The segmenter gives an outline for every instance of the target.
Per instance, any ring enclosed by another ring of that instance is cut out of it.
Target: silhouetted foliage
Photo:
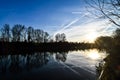
[[[10,30],[10,28],[9,24],[5,24],[1,29],[0,32],[1,30],[1,35],[0,39],[1,43],[2,41],[9,42],[34,42],[38,43],[43,42],[48,42],[49,40],[49,34],[48,33],[43,31],[44,30],[39,29],[35,29],[32,27],[28,27],[27,29],[24,25],[18,24],[14,25]]]
[[[116,45],[120,45],[120,28],[117,28],[113,35],[114,43]]]
[[[120,60],[119,62],[120,58],[120,53],[119,55],[120,49],[120,42],[119,44],[120,38],[120,29],[118,29],[120,28],[116,29],[116,31],[115,31],[113,36],[111,37],[100,37],[96,40],[95,44],[96,42],[96,47],[101,48],[105,50],[106,50],[106,51],[108,54],[108,56],[104,59],[105,63],[104,65],[97,67],[97,71],[99,68],[103,68],[98,72],[99,76],[99,79],[102,80],[120,80]]]
[[[102,37],[98,37],[95,42],[96,47],[100,49],[109,49],[107,48],[111,49],[113,45],[113,38],[108,36],[100,36]]]

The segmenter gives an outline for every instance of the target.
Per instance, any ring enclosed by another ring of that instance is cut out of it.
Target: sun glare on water
[[[100,57],[100,55],[97,50],[90,50],[88,54],[87,54],[89,58],[93,59],[94,60],[101,58]]]

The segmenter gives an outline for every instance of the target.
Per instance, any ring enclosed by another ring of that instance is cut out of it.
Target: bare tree
[[[24,31],[25,27],[24,25],[17,24],[13,26],[15,27],[12,28],[12,30],[13,41],[18,41],[19,42],[23,36],[22,33]]]
[[[103,67],[101,72],[100,73],[98,80],[120,80],[119,74],[120,76],[120,74],[116,73],[116,68],[115,70],[116,64],[117,63],[118,63],[120,58],[118,58],[116,57],[120,55],[119,54],[120,48],[119,50],[120,45],[119,44],[120,38],[119,34],[120,36],[120,29],[119,31],[120,27],[120,0],[89,0],[91,1],[86,0],[87,3],[90,9],[91,7],[93,10],[89,12],[92,12],[94,16],[94,13],[98,18],[102,18],[102,19],[104,18],[109,20],[110,22],[111,23],[117,26],[119,28],[115,31],[114,40],[111,38],[110,40],[110,37],[102,37],[98,38],[95,42],[98,46],[101,45],[103,49],[105,46],[106,48],[106,52],[107,52],[111,53],[104,59],[105,63],[102,67]]]
[[[48,42],[49,34],[46,32],[44,32],[44,42]]]
[[[9,24],[5,24],[1,30],[1,36],[3,40],[4,41],[5,41],[9,42],[10,40],[11,35],[10,34],[10,28]]]
[[[66,41],[66,36],[63,32],[61,35],[61,39],[63,43],[64,42]]]
[[[55,38],[56,42],[65,42],[66,40],[66,35],[64,33],[60,34],[59,33],[55,35]]]
[[[33,41],[34,37],[34,29],[32,27],[28,27],[27,32],[28,38],[27,36],[28,42],[29,42]]]
[[[42,42],[43,42],[43,38],[41,34],[42,34],[42,31],[40,29],[36,29],[34,33],[35,35],[35,41],[39,43]]]
[[[55,35],[55,38],[56,42],[59,42],[60,38],[60,34],[59,33]]]
[[[21,40],[26,42],[27,40],[27,28],[25,26],[24,29],[22,32],[22,37],[23,39]]]
[[[93,10],[89,12],[92,13],[94,15],[95,15],[100,18],[107,18],[107,19],[118,27],[120,27],[120,0],[85,0],[89,7],[88,11],[91,7]]]

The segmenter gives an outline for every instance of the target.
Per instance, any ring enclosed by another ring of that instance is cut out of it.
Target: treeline
[[[17,24],[12,27],[11,28],[9,24],[5,24],[0,30],[0,34],[1,32],[0,37],[0,41],[3,42],[39,42],[37,43],[43,42],[47,42],[49,38],[49,34],[46,32],[40,29],[34,29],[34,28],[30,26],[31,27],[25,27],[24,25],[18,24]]]
[[[67,42],[66,35],[63,33],[57,33],[54,37],[54,39],[51,39],[49,34],[46,32],[40,29],[35,29],[32,27],[25,27],[24,25],[18,24],[17,24],[12,27],[11,28],[9,24],[6,24],[1,28],[0,33],[1,31],[0,38],[0,50],[1,54],[12,54],[16,53],[14,54],[20,53],[25,54],[23,53],[43,52],[47,52],[45,51],[52,52],[65,52],[82,49],[82,50],[90,48],[93,48],[93,44],[87,43],[79,43]]]
[[[11,28],[9,24],[5,24],[5,26],[4,24],[0,30],[0,42],[33,42],[37,43],[52,42],[65,42],[66,40],[66,35],[63,33],[59,34],[61,33],[57,33],[54,37],[50,37],[50,34],[49,33],[44,31],[40,29],[35,29],[32,27],[31,26],[27,27],[25,25],[17,24],[16,24],[12,27]]]
[[[93,48],[92,45],[94,44],[86,43],[79,43],[65,42],[56,42],[42,43],[35,43],[29,42],[31,43],[25,42],[0,42],[0,53],[1,51],[0,55],[13,54],[22,54],[26,53],[30,54],[36,52],[66,52],[76,50],[83,50]]]

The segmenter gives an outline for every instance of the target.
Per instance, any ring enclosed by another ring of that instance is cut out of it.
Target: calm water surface
[[[84,70],[89,72],[93,74],[95,74],[96,70],[95,72],[95,65],[96,65],[106,56],[105,52],[99,52],[95,49],[91,50],[79,51],[74,51],[66,53],[65,52],[59,53],[51,53],[47,52],[41,53],[37,52],[39,53],[30,54],[20,55],[10,55],[0,56],[0,80],[4,77],[9,77],[14,76],[19,77],[21,75],[25,75],[37,73],[41,71],[44,73],[44,71],[57,69],[58,68],[62,68],[66,67],[72,70],[72,68],[74,68],[75,67],[84,69]],[[74,69],[73,72],[75,72]]]

